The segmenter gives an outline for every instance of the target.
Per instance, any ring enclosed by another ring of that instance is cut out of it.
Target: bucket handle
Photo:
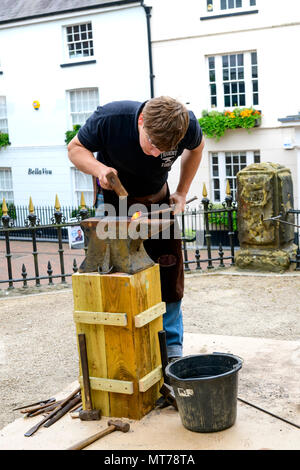
[[[222,355],[227,354],[225,355],[230,356],[236,358],[238,358],[241,362],[243,366],[244,360],[244,359],[239,356],[235,354],[226,353],[218,352],[214,352],[212,353],[218,355]],[[235,369],[239,367],[239,365],[237,364],[233,366],[233,369]]]

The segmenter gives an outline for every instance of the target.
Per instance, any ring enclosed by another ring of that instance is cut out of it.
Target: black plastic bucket
[[[206,354],[187,356],[179,359],[169,364],[166,368],[165,372],[170,379],[170,383],[174,391],[181,420],[184,427],[192,431],[206,433],[219,431],[231,427],[235,422],[236,418],[237,406],[238,372],[242,366],[242,360],[234,355],[221,353],[215,353],[211,354]]]

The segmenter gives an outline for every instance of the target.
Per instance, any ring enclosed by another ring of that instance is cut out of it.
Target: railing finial
[[[58,196],[56,193],[55,203],[55,207],[56,211],[60,211],[61,206],[60,205],[59,198],[58,200]]]
[[[32,198],[30,195],[29,202],[29,212],[30,214],[34,213],[34,208],[32,200]]]
[[[84,197],[84,193],[82,191],[81,194],[81,200],[80,204],[81,208],[84,208],[85,210],[86,206],[86,205]]]
[[[208,194],[207,191],[205,183],[203,183],[203,188],[202,195],[205,199],[206,198]]]
[[[231,190],[229,180],[227,180],[226,189],[226,193],[229,197],[231,194]]]
[[[2,210],[2,214],[3,216],[7,216],[8,214],[8,210],[5,199],[3,196]]]

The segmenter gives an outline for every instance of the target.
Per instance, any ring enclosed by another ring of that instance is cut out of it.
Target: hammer
[[[85,399],[85,409],[79,412],[79,418],[84,421],[100,420],[101,418],[100,410],[96,409],[92,409],[91,393],[89,375],[87,354],[85,334],[78,334],[78,338],[80,354],[82,372],[83,380],[83,384]]]
[[[100,438],[105,436],[116,430],[118,430],[124,432],[128,432],[130,428],[130,427],[129,423],[122,422],[121,420],[109,420],[107,424],[109,426],[105,429],[83,440],[69,448],[66,450],[80,450],[86,447]]]
[[[110,184],[112,188],[116,193],[119,197],[121,199],[125,199],[128,195],[128,193],[122,184],[120,180],[116,174],[112,171],[106,175],[106,177]]]

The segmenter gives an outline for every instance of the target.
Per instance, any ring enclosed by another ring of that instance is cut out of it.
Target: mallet
[[[124,432],[128,432],[130,428],[130,427],[129,423],[125,422],[120,421],[122,420],[109,420],[108,423],[108,427],[105,429],[83,440],[69,448],[66,450],[80,450],[86,447],[100,438],[114,431],[118,430]]]
[[[91,392],[90,385],[88,364],[86,344],[85,334],[78,334],[78,338],[80,355],[82,372],[83,380],[83,384],[85,400],[85,409],[79,412],[79,418],[84,421],[99,420],[101,419],[101,415],[100,410],[92,408]]]

